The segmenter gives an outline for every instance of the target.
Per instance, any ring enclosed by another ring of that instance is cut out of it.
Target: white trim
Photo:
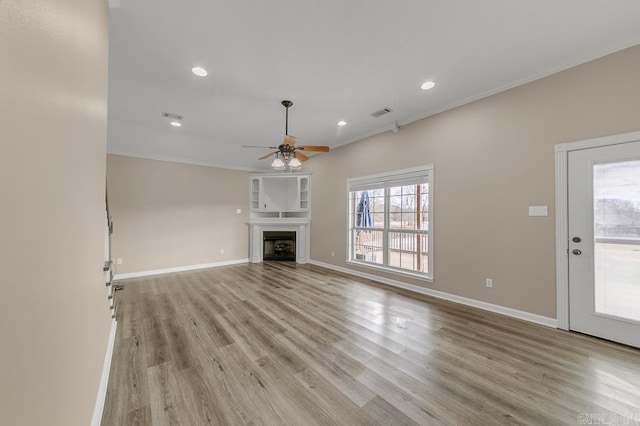
[[[558,328],[569,330],[569,289],[568,246],[568,184],[567,180],[568,166],[567,160],[569,151],[574,151],[633,142],[640,140],[640,131],[632,132],[555,145],[555,170],[556,212],[556,282],[557,304],[557,318]]]
[[[238,259],[211,263],[185,266],[143,271],[130,273],[118,274],[114,275],[114,280],[118,280],[141,277],[164,274],[177,272],[181,272],[225,266],[248,263],[250,259]]]
[[[427,173],[433,171],[433,163],[428,165],[415,167],[397,170],[390,171],[369,175],[350,178],[347,179],[348,187],[358,182],[364,181],[366,182],[372,180],[379,180],[383,181],[388,178],[403,178],[403,175]]]
[[[314,265],[363,278],[422,294],[492,312],[501,314],[545,326],[554,328],[558,327],[555,319],[527,312],[468,298],[409,284],[399,281],[366,273],[313,260],[308,261]]]
[[[348,260],[347,258],[346,263],[354,266],[376,270],[383,272],[411,278],[417,280],[424,281],[430,283],[434,282],[433,278],[427,277],[426,274],[414,272],[407,270],[402,269],[389,266],[385,266],[378,264],[370,262],[365,262],[354,260]]]
[[[558,328],[565,330],[569,330],[569,297],[568,274],[568,232],[567,177],[567,152],[556,150],[555,168],[556,214],[556,270],[557,316]]]
[[[556,152],[565,152],[607,146],[632,142],[640,141],[640,131],[626,133],[613,135],[612,135],[566,143],[556,145],[555,148]]]
[[[117,327],[117,322],[113,319],[112,321],[106,352],[102,374],[92,418],[91,422],[91,426],[100,426],[105,402],[108,385],[111,363],[114,349]]]
[[[148,160],[152,160],[166,162],[206,167],[231,170],[243,171],[253,173],[260,173],[265,170],[251,167],[237,167],[227,164],[220,164],[211,162],[177,158],[178,157],[141,153],[135,153],[123,150],[112,149],[108,149],[107,154],[111,155],[128,157]]]

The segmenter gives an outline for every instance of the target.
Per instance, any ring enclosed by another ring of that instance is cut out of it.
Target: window
[[[433,279],[433,240],[432,236],[433,222],[433,166],[422,167],[358,178],[348,179],[349,209],[349,261],[398,273],[426,279]]]

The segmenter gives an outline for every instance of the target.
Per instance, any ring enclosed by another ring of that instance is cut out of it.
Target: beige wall
[[[1,0],[0,5],[0,190],[2,201],[0,217],[0,425],[89,425],[95,405],[111,322],[102,269],[104,262],[104,205],[107,93],[107,59],[108,45],[106,0],[61,0],[54,2],[27,0]]]
[[[247,172],[112,155],[108,155],[107,174],[110,208],[114,223],[112,258],[123,258],[123,263],[117,267],[118,274],[153,270],[243,259],[248,259],[248,210],[249,185]],[[242,209],[242,214],[236,213],[236,209]]]
[[[640,45],[531,83],[402,127],[397,134],[387,132],[335,150],[329,154],[313,157],[304,169],[313,172],[311,259],[346,268],[346,178],[428,164],[435,164],[435,280],[433,284],[386,275],[392,278],[438,290],[549,317],[556,318],[554,191],[554,144],[640,130]],[[528,217],[528,205],[548,205],[550,212],[549,217]],[[494,278],[494,289],[485,288],[485,278]],[[366,273],[372,270],[353,267]],[[447,90],[444,86],[434,90]]]

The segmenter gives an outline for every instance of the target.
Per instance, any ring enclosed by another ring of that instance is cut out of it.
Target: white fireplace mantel
[[[259,263],[263,261],[263,235],[265,231],[296,232],[296,262],[303,264],[309,260],[310,223],[311,211],[311,173],[264,173],[250,175],[249,195],[250,199],[249,233],[249,258],[252,263]]]
[[[249,258],[252,263],[259,263],[263,261],[263,233],[271,231],[291,231],[296,232],[296,262],[302,264],[307,263],[309,256],[309,219],[296,219],[292,218],[284,220],[282,219],[269,219],[264,218],[251,220],[249,224],[249,234],[250,240],[249,244],[250,252]]]

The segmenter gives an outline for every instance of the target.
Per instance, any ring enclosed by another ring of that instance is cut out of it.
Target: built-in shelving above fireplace
[[[250,260],[255,263],[263,261],[263,244],[265,232],[295,232],[296,238],[295,251],[297,263],[306,263],[309,252],[309,227],[311,215],[311,174],[305,173],[270,173],[266,174],[250,174],[250,217],[249,221],[250,233]]]
[[[251,175],[250,179],[251,189],[250,196],[251,218],[286,218],[290,217],[299,218],[309,218],[310,210],[310,182],[311,178],[310,174],[271,174]]]

